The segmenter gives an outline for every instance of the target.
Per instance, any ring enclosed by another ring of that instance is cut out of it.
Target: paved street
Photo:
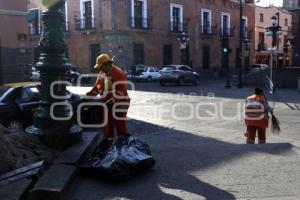
[[[110,199],[217,199],[268,199],[293,200],[300,199],[300,127],[299,123],[300,111],[300,94],[295,90],[288,89],[277,91],[276,95],[271,99],[270,104],[275,107],[275,113],[281,121],[282,132],[278,137],[268,132],[266,145],[245,145],[244,129],[242,113],[244,98],[251,93],[252,88],[237,89],[234,87],[230,89],[224,89],[224,83],[219,81],[202,81],[197,86],[170,86],[162,87],[157,83],[137,83],[134,91],[130,91],[132,102],[129,113],[129,129],[131,133],[145,140],[150,145],[157,163],[153,169],[145,174],[141,174],[126,183],[118,184],[107,183],[96,178],[77,176],[69,188],[67,199],[78,200],[85,199],[89,200]]]

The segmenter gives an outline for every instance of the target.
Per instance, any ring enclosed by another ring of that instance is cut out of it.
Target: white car
[[[30,79],[32,81],[39,81],[40,79],[40,72],[35,69],[37,68],[33,67],[32,68]]]
[[[160,77],[161,76],[159,72],[159,68],[157,67],[147,67],[144,69],[145,70],[140,72],[134,77],[136,81],[141,80],[142,80],[150,82],[156,80],[158,80]]]

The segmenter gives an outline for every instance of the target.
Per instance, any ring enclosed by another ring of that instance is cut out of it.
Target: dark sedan
[[[16,83],[12,84],[8,84],[1,86],[0,91],[0,123],[4,125],[7,128],[11,130],[21,129],[25,128],[33,123],[33,116],[34,112],[41,102],[40,86],[39,83]],[[82,123],[87,124],[96,124],[102,122],[101,108],[94,106],[86,106],[82,108],[80,114]],[[76,117],[77,108],[79,104],[85,101],[82,97],[76,94],[71,93],[70,97],[70,102],[72,106],[74,114],[74,117]]]

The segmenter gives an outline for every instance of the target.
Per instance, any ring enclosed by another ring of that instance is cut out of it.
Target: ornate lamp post
[[[270,50],[271,52],[270,72],[270,79],[272,83],[273,81],[273,74],[274,56],[274,52],[277,48],[278,39],[279,35],[283,34],[282,33],[281,30],[281,26],[279,26],[277,19],[276,15],[272,16],[271,21],[272,26],[268,27],[266,30],[267,32],[265,33],[269,36],[272,36],[272,46]],[[273,92],[273,89],[272,88],[271,93]]]
[[[38,63],[36,63],[36,67],[40,70],[41,78],[41,92],[42,100],[40,105],[34,115],[34,125],[27,128],[26,131],[29,133],[38,135],[42,141],[51,147],[60,149],[68,146],[81,139],[82,128],[74,124],[72,118],[72,108],[67,105],[68,103],[66,88],[66,83],[64,83],[66,71],[71,67],[66,56],[67,46],[66,41],[64,38],[64,14],[61,12],[65,2],[64,0],[43,0],[43,4],[49,9],[42,14],[43,28],[42,34],[39,45],[40,46],[41,54]]]
[[[190,39],[188,34],[187,33],[183,31],[184,32],[181,32],[179,36],[177,38],[180,42],[181,58],[181,63],[184,64],[188,65],[188,59],[187,44]]]

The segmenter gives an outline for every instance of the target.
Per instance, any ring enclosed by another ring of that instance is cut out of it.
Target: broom
[[[280,131],[281,131],[280,127],[280,123],[278,119],[274,114],[275,113],[271,112],[271,123],[272,121],[271,129],[272,133],[276,135],[279,135]],[[263,93],[265,99],[267,104],[268,104],[269,106],[268,101],[266,97],[265,93]]]

